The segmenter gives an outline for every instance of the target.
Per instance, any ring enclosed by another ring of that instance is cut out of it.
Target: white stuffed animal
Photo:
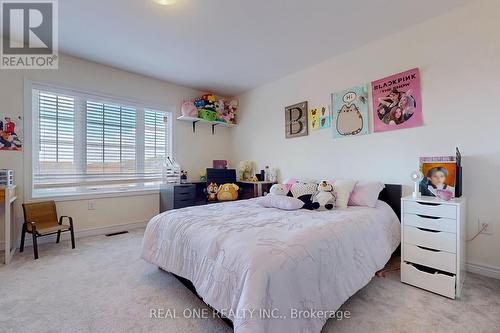
[[[320,208],[329,210],[333,209],[335,205],[336,199],[332,185],[326,181],[322,180],[318,185],[316,193],[312,197],[312,208],[315,209],[320,209]]]
[[[270,189],[270,195],[280,195],[285,196],[287,195],[289,191],[286,185],[284,184],[274,184]]]

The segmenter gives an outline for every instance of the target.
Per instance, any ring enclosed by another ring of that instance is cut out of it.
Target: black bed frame
[[[379,196],[379,200],[386,202],[394,211],[401,221],[401,207],[402,189],[402,185],[390,184],[386,184],[384,189],[381,192]],[[197,292],[195,287],[190,280],[184,278],[174,274],[171,274],[175,277],[188,289],[201,300],[203,301],[203,299]],[[233,324],[231,320],[222,316],[220,316],[223,321],[229,326],[233,329]],[[215,313],[219,312],[206,303],[204,302],[207,306],[211,308]],[[399,248],[395,251],[398,252]]]

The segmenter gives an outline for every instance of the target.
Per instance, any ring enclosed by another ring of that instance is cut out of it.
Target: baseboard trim
[[[469,272],[492,278],[499,279],[500,279],[500,268],[498,267],[488,265],[473,263],[466,263],[466,270]]]
[[[104,235],[109,233],[113,233],[125,230],[131,230],[145,227],[149,221],[142,221],[140,222],[136,222],[104,227],[90,228],[76,231],[74,236],[78,239],[87,237]],[[465,269],[469,272],[488,277],[500,279],[500,267],[482,264],[468,262]],[[51,236],[43,237],[38,240],[39,244],[55,242],[56,238],[56,234]],[[26,247],[32,246],[32,238],[27,236],[25,242]],[[61,241],[69,240],[69,233],[63,233],[61,237]],[[4,249],[4,242],[0,241],[0,249]],[[19,241],[17,244],[19,249]]]
[[[141,228],[143,228],[147,225],[148,221],[143,221],[139,222],[136,222],[117,225],[84,229],[75,231],[75,238],[77,239],[94,236],[98,236],[121,231],[126,230],[131,230]],[[38,244],[51,243],[56,241],[56,235],[49,235],[51,236],[42,237],[38,238]],[[32,247],[32,241],[31,234],[27,234],[25,241],[25,247]],[[61,234],[61,241],[66,241],[70,239],[69,231]],[[20,242],[20,237],[16,242],[17,249],[19,248]],[[4,243],[3,240],[0,244],[0,249],[4,249]]]

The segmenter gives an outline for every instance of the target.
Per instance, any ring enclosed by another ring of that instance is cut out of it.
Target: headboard
[[[379,200],[386,202],[394,211],[397,215],[401,221],[401,205],[402,189],[402,185],[390,184],[386,184],[384,189],[381,192],[379,196]]]

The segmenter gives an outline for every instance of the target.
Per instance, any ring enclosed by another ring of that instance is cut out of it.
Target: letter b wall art
[[[304,136],[308,136],[308,105],[307,101],[292,105],[285,108],[285,134],[286,138],[292,138]]]

